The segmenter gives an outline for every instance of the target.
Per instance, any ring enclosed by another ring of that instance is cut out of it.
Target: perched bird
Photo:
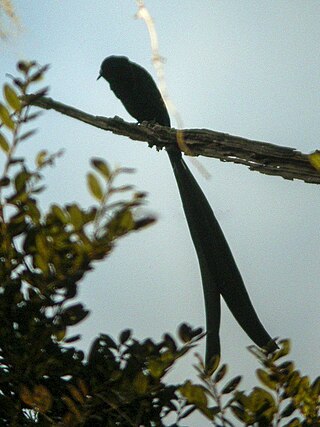
[[[277,346],[262,325],[251,302],[243,281],[225,237],[204,194],[182,158],[180,149],[176,146],[167,150],[177,183],[190,232],[198,257],[201,273],[205,303],[207,336],[206,347],[206,364],[214,357],[220,355],[220,340],[219,336],[220,322],[220,294],[222,295],[229,308],[238,322],[251,339],[260,347],[266,347],[270,351],[276,350]],[[109,84],[111,89],[120,100],[130,115],[139,122],[148,121],[170,127],[170,119],[163,99],[151,75],[142,67],[123,56],[110,56],[102,62],[98,79],[102,76]]]

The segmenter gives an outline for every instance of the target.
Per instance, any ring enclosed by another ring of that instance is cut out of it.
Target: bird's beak
[[[100,73],[96,80],[98,80],[101,76],[101,75]]]

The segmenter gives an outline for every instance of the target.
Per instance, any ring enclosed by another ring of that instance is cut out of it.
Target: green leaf
[[[188,324],[184,323],[183,323],[179,326],[178,333],[179,337],[183,343],[186,343],[191,341],[192,337],[192,330]]]
[[[221,392],[223,394],[228,394],[233,391],[234,391],[241,381],[242,377],[241,376],[237,376],[228,382],[224,387]]]
[[[20,111],[21,109],[21,102],[19,98],[14,90],[10,85],[6,84],[5,84],[3,89],[4,93],[4,96],[7,102],[14,111]]]
[[[61,341],[65,338],[66,334],[66,328],[64,328],[59,330],[54,333],[54,337],[55,337],[57,341]]]
[[[134,222],[132,212],[128,210],[125,210],[120,217],[119,223],[118,226],[123,230],[129,231],[129,230],[133,229],[134,225]]]
[[[44,74],[42,69],[40,69],[40,70],[34,73],[30,76],[30,81],[35,82],[40,81],[38,80],[42,80],[43,76],[43,74]]]
[[[162,362],[158,360],[154,359],[150,359],[148,362],[148,369],[152,377],[158,379],[162,377],[165,371],[166,367],[166,365]]]
[[[286,361],[277,366],[279,367],[278,368],[281,372],[281,374],[288,375],[292,373],[295,368],[295,366],[293,362],[291,361]]]
[[[49,268],[47,260],[43,258],[42,254],[36,253],[34,258],[34,262],[35,266],[39,268],[44,274],[47,274],[49,272]]]
[[[19,61],[17,64],[17,69],[22,72],[25,73],[27,73],[30,69],[31,68],[35,66],[37,64],[33,61]]]
[[[137,392],[137,393],[141,395],[145,394],[148,388],[149,382],[148,377],[144,374],[142,372],[138,372],[133,381],[133,386]]]
[[[41,256],[41,258],[47,261],[48,261],[49,257],[49,249],[47,240],[45,236],[45,235],[38,233],[35,237],[35,245],[38,252]]]
[[[132,334],[132,331],[129,329],[127,329],[125,330],[120,333],[119,340],[121,344],[125,344],[130,338]]]
[[[8,129],[13,130],[15,129],[15,124],[11,118],[8,110],[1,102],[0,104],[0,119],[2,122]]]
[[[293,396],[297,393],[298,389],[301,379],[300,375],[298,371],[293,371],[290,375],[289,377],[288,384],[286,388],[286,392],[289,396]]]
[[[234,394],[236,400],[241,406],[246,407],[249,405],[250,398],[248,396],[247,397],[243,391],[236,391]]]
[[[83,305],[79,303],[80,304],[75,304],[68,307],[64,310],[61,316],[64,325],[71,326],[75,325],[84,319],[89,314],[88,310],[84,309]]]
[[[219,369],[215,375],[213,379],[214,382],[217,383],[221,381],[224,377],[227,372],[227,365],[225,364],[223,364]]]
[[[264,385],[273,390],[276,390],[278,384],[276,380],[275,380],[265,371],[261,369],[257,369],[256,373],[259,379]]]
[[[0,187],[5,187],[9,185],[10,183],[10,179],[6,176],[5,176],[1,178],[0,181]]]
[[[68,338],[64,339],[64,343],[69,343],[67,344],[72,343],[78,341],[81,337],[81,335],[79,334],[72,336]]]
[[[269,410],[271,407],[271,413],[275,412],[276,410],[276,405],[273,397],[271,393],[270,393],[266,390],[260,387],[254,387],[253,391],[250,393],[249,397],[249,401],[246,406],[248,410],[249,409],[253,412],[261,412],[262,408],[265,412],[265,410]]]
[[[288,340],[284,340],[280,341],[281,349],[277,351],[273,354],[272,361],[275,361],[287,355],[290,351],[290,341]]]
[[[97,200],[101,201],[103,198],[103,191],[101,186],[96,176],[92,173],[88,173],[87,176],[87,182],[89,189],[91,193]]]
[[[231,409],[236,418],[243,422],[246,422],[247,420],[247,416],[244,410],[241,408],[235,405],[231,405]]]
[[[8,153],[10,149],[9,143],[8,143],[6,139],[2,133],[0,133],[0,148],[6,153]]]
[[[318,150],[316,150],[316,151],[308,155],[309,161],[314,168],[318,171],[320,171],[320,151]]]
[[[106,162],[101,159],[97,158],[95,158],[91,160],[91,162],[92,166],[96,168],[101,174],[103,177],[107,178],[108,181],[111,176],[111,172]]]
[[[41,150],[37,155],[35,161],[37,167],[41,167],[45,162],[47,159],[48,155],[48,151],[46,150]]]
[[[70,216],[71,222],[75,229],[76,230],[82,229],[81,228],[83,224],[82,213],[82,212],[80,208],[75,204],[73,204],[69,206],[68,205],[67,209]]]
[[[210,411],[214,418],[214,416],[215,416],[221,412],[221,408],[218,406],[213,406],[209,408]]]
[[[281,412],[281,418],[284,418],[290,416],[296,409],[292,402],[290,402]]]
[[[191,381],[186,381],[186,383],[179,388],[179,390],[183,396],[187,399],[188,403],[197,405],[199,407],[207,407],[208,402],[206,394],[203,387],[199,385],[195,385],[190,382]]]
[[[301,419],[300,421],[297,417],[295,418],[288,423],[283,426],[284,427],[301,427]]]
[[[311,386],[313,393],[317,396],[319,396],[320,394],[320,377],[317,377],[313,382]]]
[[[31,199],[29,199],[26,204],[27,209],[26,214],[32,219],[33,223],[39,223],[39,221],[41,217],[41,213],[39,210],[35,201]]]
[[[18,193],[26,189],[26,187],[27,183],[30,178],[30,174],[24,170],[23,170],[17,174],[15,178],[15,186],[17,193]]]
[[[66,224],[69,222],[69,218],[66,212],[59,206],[55,204],[51,206],[51,210],[54,215],[64,224]]]

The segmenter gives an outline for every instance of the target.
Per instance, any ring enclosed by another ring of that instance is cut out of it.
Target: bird
[[[224,234],[205,195],[183,159],[178,145],[166,149],[170,160],[180,195],[185,215],[200,267],[204,298],[206,323],[206,347],[205,362],[207,366],[221,354],[220,337],[220,323],[221,313],[220,300],[222,296],[233,315],[243,329],[256,345],[271,352],[278,348],[276,343],[268,333],[260,321],[251,301],[242,278]],[[171,127],[169,114],[161,94],[154,80],[149,72],[138,64],[131,61],[126,57],[113,55],[104,59],[101,65],[98,78],[103,77],[109,84],[111,89],[130,115],[139,123],[146,122],[156,123],[163,126]]]

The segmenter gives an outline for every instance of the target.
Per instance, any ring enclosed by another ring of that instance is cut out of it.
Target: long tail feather
[[[207,330],[207,340],[206,361],[210,360],[214,355],[220,354],[219,330],[220,322],[220,292],[235,318],[251,339],[260,347],[270,346],[270,350],[277,349],[276,345],[259,320],[245,287],[244,283],[223,233],[208,202],[201,189],[182,158],[181,153],[176,151],[168,152],[178,186],[184,210],[191,235],[197,254],[201,271],[205,302]]]

